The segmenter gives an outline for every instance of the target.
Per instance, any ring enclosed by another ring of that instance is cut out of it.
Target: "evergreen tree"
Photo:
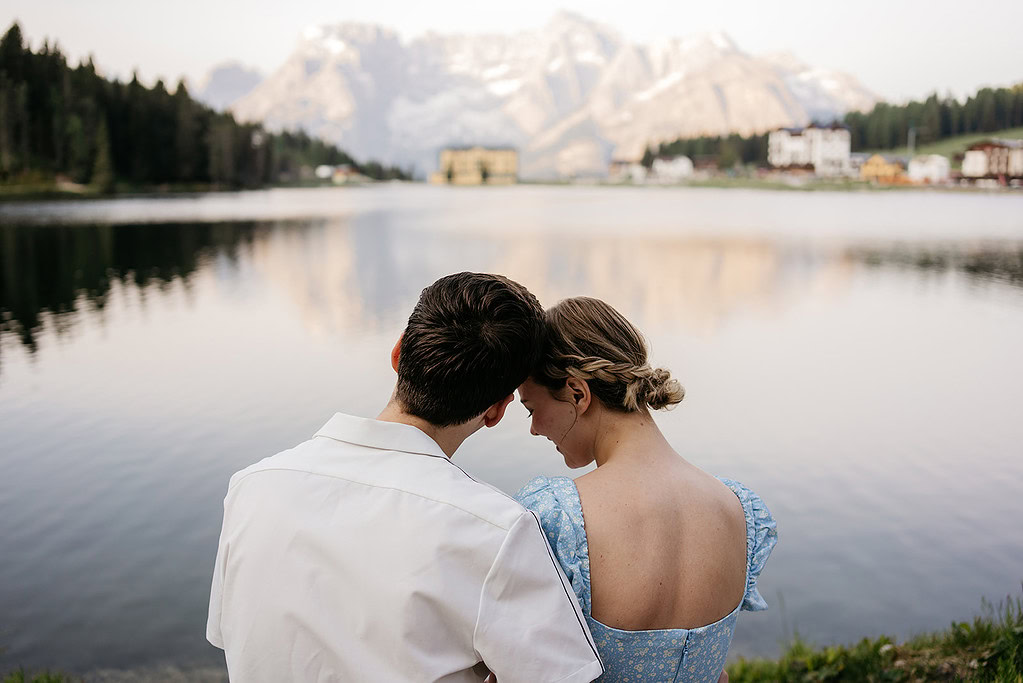
[[[641,163],[645,168],[650,169],[655,158],[655,156],[651,148],[647,146],[644,151],[641,161]]]
[[[921,117],[917,127],[918,133],[918,143],[924,143],[931,142],[940,138],[942,125],[941,116],[941,107],[936,94],[932,94],[925,102],[922,108]]]
[[[174,180],[178,182],[185,182],[194,181],[200,155],[199,120],[198,109],[189,96],[186,86],[183,80],[178,83],[173,99],[174,101],[175,127],[174,131],[175,137],[174,143],[176,167],[174,171]]]
[[[112,191],[114,186],[114,177],[110,149],[108,129],[105,119],[101,118],[98,127],[96,137],[96,155],[90,184],[94,190],[100,193],[108,193]]]
[[[14,157],[13,144],[14,136],[12,115],[13,111],[11,104],[13,96],[12,82],[4,71],[0,70],[0,181],[5,181],[12,175],[14,168]]]
[[[988,88],[980,90],[977,94],[977,130],[988,132],[999,129],[995,97],[993,91]]]
[[[74,182],[83,183],[87,181],[92,171],[90,164],[91,156],[91,147],[86,135],[81,117],[76,114],[70,114],[65,129],[65,136],[68,146],[68,156],[67,163],[63,168]]]

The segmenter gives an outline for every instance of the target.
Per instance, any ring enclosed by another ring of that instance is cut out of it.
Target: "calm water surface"
[[[654,362],[672,370],[688,388],[683,405],[656,418],[679,452],[712,473],[738,479],[762,494],[778,521],[781,540],[760,583],[771,610],[741,617],[732,654],[771,655],[795,632],[823,645],[884,633],[905,637],[975,615],[982,599],[1019,595],[1023,571],[1023,371],[1023,196],[925,193],[794,193],[727,190],[526,187],[465,189],[397,185],[372,188],[258,192],[203,197],[0,205],[0,648],[0,673],[20,665],[90,672],[102,669],[222,671],[222,655],[203,639],[208,593],[227,482],[232,472],[308,437],[337,410],[371,416],[387,401],[393,380],[387,355],[422,287],[441,275],[458,270],[499,271],[527,285],[546,305],[579,293],[605,298],[647,334]],[[569,474],[546,440],[529,437],[526,413],[517,403],[498,428],[475,435],[455,457],[459,464],[510,493],[536,474]]]

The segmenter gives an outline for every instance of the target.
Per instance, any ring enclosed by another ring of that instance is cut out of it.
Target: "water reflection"
[[[535,233],[476,236],[469,234],[402,229],[387,212],[370,212],[353,218],[310,221],[138,224],[41,227],[12,225],[0,232],[0,332],[16,336],[32,354],[37,350],[37,337],[48,320],[58,338],[68,335],[82,312],[101,318],[113,282],[137,289],[142,296],[156,296],[177,279],[187,288],[199,268],[218,267],[217,277],[230,279],[242,260],[273,287],[288,295],[308,329],[317,335],[377,330],[399,318],[424,284],[447,271],[473,269],[507,273],[527,284],[544,303],[582,293],[604,298],[632,312],[645,327],[682,326],[691,330],[711,331],[737,309],[771,311],[808,288],[842,290],[857,265],[932,273],[958,272],[979,280],[1023,286],[1023,246],[1015,242],[972,244],[896,244],[831,248],[737,237],[640,237],[539,235]]]
[[[114,282],[136,288],[144,294],[152,290],[160,291],[180,279],[187,288],[192,277],[208,258],[221,255],[237,263],[239,250],[251,245],[258,234],[270,231],[270,226],[253,223],[220,223],[216,224],[96,225],[65,227],[5,226],[0,233],[0,261],[3,265],[3,275],[0,279],[0,331],[16,335],[30,351],[35,352],[39,332],[48,316],[58,337],[65,335],[73,328],[76,313],[82,310],[101,316]]]
[[[1023,287],[1023,245],[1011,242],[1003,244],[993,243],[977,245],[894,245],[886,249],[872,248],[855,248],[848,250],[851,257],[870,266],[890,266],[905,270],[914,270],[939,273],[957,271],[982,281],[987,280]]]
[[[443,273],[466,269],[504,272],[530,287],[546,303],[581,292],[605,298],[626,312],[648,335],[657,358],[685,381],[691,397],[662,423],[673,444],[714,473],[739,477],[766,496],[785,531],[763,586],[772,608],[783,591],[788,606],[740,621],[735,654],[773,654],[788,624],[822,642],[847,642],[882,631],[907,636],[973,615],[982,595],[996,597],[1018,585],[1023,548],[1012,542],[1021,511],[1018,497],[990,495],[992,482],[1015,491],[1023,480],[1017,445],[1023,437],[1015,412],[1023,396],[1012,372],[1023,337],[1023,233],[979,233],[976,223],[961,222],[959,232],[896,241],[831,232],[824,212],[812,219],[826,227],[769,234],[754,222],[748,231],[684,228],[675,219],[703,194],[644,193],[643,202],[673,201],[644,210],[629,192],[600,194],[578,201],[521,207],[487,193],[430,193],[430,205],[415,191],[408,206],[404,194],[380,194],[359,209],[313,219],[158,223],[159,212],[130,224],[0,226],[0,332],[6,357],[0,381],[0,540],[19,551],[0,567],[0,668],[56,666],[85,671],[98,667],[214,666],[223,660],[203,639],[202,628],[226,482],[233,471],[311,434],[334,409],[363,414],[383,404],[394,381],[386,353],[422,287]],[[535,474],[567,475],[556,454],[528,434],[524,410],[516,406],[500,428],[466,443],[460,464],[508,492]],[[807,198],[791,198],[775,220],[795,213]],[[891,203],[889,195],[868,195],[855,201]],[[607,228],[634,224],[634,235]]]

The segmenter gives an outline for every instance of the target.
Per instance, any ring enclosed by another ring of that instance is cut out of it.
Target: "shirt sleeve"
[[[221,631],[221,623],[225,568],[227,552],[225,545],[222,531],[219,543],[213,574],[206,632],[206,638],[211,644],[221,649],[225,648]]]
[[[536,477],[518,492],[515,497],[522,505],[536,514],[539,519],[546,538],[560,566],[571,585],[584,615],[591,615],[591,597],[588,550],[582,511],[575,485],[571,479],[564,477],[551,478]]]
[[[474,636],[474,645],[477,653],[501,683],[585,683],[602,675],[603,669],[597,651],[573,592],[551,551],[536,516],[527,510],[511,527],[483,585],[479,613]]]

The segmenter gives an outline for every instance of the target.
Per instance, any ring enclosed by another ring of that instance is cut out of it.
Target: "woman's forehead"
[[[530,400],[541,387],[531,379],[527,378],[518,388],[518,392],[521,400]]]

